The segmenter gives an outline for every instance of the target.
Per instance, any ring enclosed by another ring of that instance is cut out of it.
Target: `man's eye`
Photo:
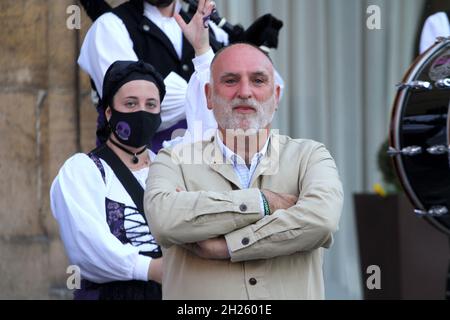
[[[266,82],[265,79],[259,78],[257,78],[253,81],[257,84],[262,84]]]
[[[146,104],[146,107],[150,109],[152,109],[156,107],[156,103],[150,102]]]
[[[227,84],[233,84],[237,81],[234,79],[226,79],[225,82]]]
[[[126,107],[131,108],[135,107],[136,105],[136,103],[131,101],[127,102],[125,104]]]

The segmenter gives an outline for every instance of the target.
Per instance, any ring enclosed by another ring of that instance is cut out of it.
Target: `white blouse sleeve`
[[[440,36],[446,37],[450,36],[450,23],[447,16],[445,12],[438,12],[428,17],[425,22],[422,31],[420,41],[420,53],[422,53],[435,43],[436,38]]]
[[[139,249],[129,244],[123,244],[111,233],[106,220],[105,203],[106,186],[99,170],[91,159],[86,154],[76,154],[67,161],[60,170],[51,187],[50,194],[52,212],[59,225],[61,237],[67,254],[71,263],[78,266],[81,270],[82,277],[91,281],[98,283],[121,280],[138,280],[147,281],[148,270],[151,258],[139,254]]]
[[[188,130],[186,134],[190,136],[192,142],[201,140],[208,139],[208,134],[214,132],[217,127],[217,123],[215,119],[212,111],[207,108],[207,102],[204,88],[206,83],[208,83],[210,79],[210,65],[214,57],[215,56],[211,48],[209,51],[200,56],[194,58],[193,61],[195,71],[191,77],[188,86],[186,97],[186,117]]]
[[[118,60],[126,60],[137,61],[138,59],[133,49],[133,43],[122,20],[112,13],[105,13],[95,21],[87,33],[83,42],[78,60],[78,63],[83,70],[90,75],[94,82],[99,95],[102,96],[102,88],[104,75],[111,64]]]
[[[192,115],[191,111],[192,105],[187,105],[187,101],[192,95],[192,89],[190,89],[187,82],[175,72],[171,72],[164,80],[166,87],[166,94],[161,109],[161,114],[162,122],[158,131],[164,130],[174,125],[179,121],[186,118],[189,128],[189,119]],[[215,35],[217,41],[224,43],[226,46],[228,43],[228,34],[212,22],[210,20],[210,25]],[[194,86],[202,85],[203,79],[200,75],[199,82],[194,83]],[[196,72],[199,72],[197,68],[196,61],[199,58],[194,58],[193,61]],[[205,118],[211,121],[210,116],[206,113]],[[197,108],[204,111],[205,108]],[[200,64],[203,60],[200,57]],[[210,60],[207,66],[209,69]],[[209,80],[209,70],[208,72],[208,82]],[[206,105],[206,99],[203,104]],[[204,58],[203,59],[209,59],[208,57]]]

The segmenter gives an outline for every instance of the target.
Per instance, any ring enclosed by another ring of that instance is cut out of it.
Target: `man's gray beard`
[[[219,127],[223,129],[240,130],[247,130],[252,129],[253,132],[267,127],[272,122],[275,112],[269,113],[275,106],[275,97],[273,95],[261,103],[253,98],[249,99],[244,99],[236,98],[229,102],[218,96],[214,96],[213,99],[214,106],[213,111],[214,115]],[[254,107],[256,111],[255,113],[244,114],[240,114],[236,112],[233,113],[233,106],[246,105]],[[247,123],[243,127],[241,123]]]

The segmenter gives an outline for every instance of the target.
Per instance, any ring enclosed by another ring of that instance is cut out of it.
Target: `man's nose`
[[[242,80],[239,85],[238,93],[238,97],[241,99],[248,99],[252,97],[252,93],[249,81],[245,80]]]

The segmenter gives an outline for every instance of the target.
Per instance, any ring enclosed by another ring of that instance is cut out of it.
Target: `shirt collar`
[[[146,1],[144,1],[144,15],[148,18],[153,21],[161,21],[165,19],[169,19],[173,17],[167,17],[163,16],[156,6],[154,6],[150,4]],[[175,11],[173,12],[179,13],[182,7],[182,6],[179,1],[175,0]]]
[[[219,146],[227,162],[229,161],[234,164],[241,164],[245,165],[246,164],[244,160],[225,145],[220,137],[219,130],[217,130],[216,133],[216,139]],[[252,164],[255,160],[259,161],[262,157],[264,157],[267,152],[268,147],[270,139],[271,139],[272,133],[270,132],[268,138],[266,142],[259,152],[255,153],[251,161]]]

